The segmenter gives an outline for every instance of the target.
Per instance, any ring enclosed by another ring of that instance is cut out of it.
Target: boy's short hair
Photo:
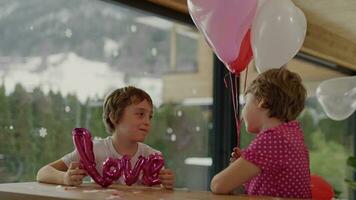
[[[262,108],[268,109],[269,113],[269,117],[274,117],[280,119],[281,121],[288,122],[296,119],[301,112],[303,110],[307,92],[302,83],[301,77],[297,74],[288,70],[284,67],[279,69],[271,69],[262,73],[251,83],[246,92],[254,95],[259,102],[263,100]]]
[[[126,107],[132,104],[137,104],[145,100],[147,100],[150,105],[153,106],[152,100],[148,93],[138,88],[132,86],[129,86],[121,88],[115,90],[108,95],[105,99],[103,106],[103,121],[106,129],[109,133],[113,133],[115,129],[114,123],[117,123],[122,118],[124,111]],[[110,116],[113,118],[114,122],[111,121]]]

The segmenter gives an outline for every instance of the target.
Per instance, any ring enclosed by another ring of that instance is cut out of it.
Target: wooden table
[[[71,187],[33,182],[24,182],[20,183],[14,183],[0,184],[0,199],[3,200],[24,200],[22,199],[31,200],[37,199],[42,200],[47,199],[51,200],[68,199],[90,199],[117,200],[197,200],[270,200],[281,200],[280,198],[258,197],[243,196],[223,195],[215,195],[210,192],[204,191],[191,191],[180,189],[176,189],[172,191],[166,190],[156,187],[133,186],[113,185],[107,188],[102,188],[94,183],[85,183],[77,187]]]

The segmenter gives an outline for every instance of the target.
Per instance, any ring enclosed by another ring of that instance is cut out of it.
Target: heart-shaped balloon
[[[142,179],[144,184],[150,186],[161,183],[160,182],[158,175],[160,171],[164,165],[164,161],[162,155],[158,154],[152,154],[147,158],[140,156],[133,169],[131,165],[131,158],[125,154],[121,159],[107,158],[103,165],[103,177],[99,174],[96,168],[95,155],[94,157],[92,138],[90,133],[87,129],[83,128],[75,128],[72,132],[73,136],[73,140],[79,155],[81,164],[90,176],[92,177],[95,182],[103,187],[106,187],[110,185],[116,180],[120,178],[123,173],[124,180],[127,185],[131,185],[135,183],[139,178],[140,172],[143,171],[143,175]]]
[[[190,15],[198,29],[204,36],[206,40],[217,56],[218,58],[228,66],[230,64],[229,70],[233,70],[232,73],[239,73],[234,68],[238,67],[231,67],[231,63],[236,63],[241,51],[246,51],[245,54],[249,51],[241,45],[244,38],[249,36],[247,33],[251,25],[254,18],[257,6],[257,0],[188,0],[187,2]],[[249,41],[243,46],[250,45]]]
[[[253,57],[254,57],[257,70],[260,73],[272,68],[280,68],[294,57],[301,48],[305,38],[307,25],[305,15],[299,8],[295,6],[291,0],[265,0],[259,4],[259,8],[252,26],[252,41]]]
[[[318,100],[323,108],[328,117],[334,120],[343,120],[350,116],[356,109],[356,76],[346,77],[336,78],[324,81],[317,87],[316,95]]]

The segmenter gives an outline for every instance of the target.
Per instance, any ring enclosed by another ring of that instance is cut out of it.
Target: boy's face
[[[123,115],[121,119],[115,126],[118,131],[120,135],[128,139],[129,141],[134,142],[143,142],[146,136],[149,132],[151,127],[151,123],[152,113],[153,115],[152,106],[147,102],[149,101],[145,100],[137,104],[132,104],[126,107],[124,111]]]
[[[262,119],[264,112],[263,114],[262,109],[259,105],[259,103],[253,94],[249,93],[248,92],[245,96],[245,101],[246,103],[242,111],[242,115],[245,122],[247,131],[251,133],[259,133],[262,125]]]

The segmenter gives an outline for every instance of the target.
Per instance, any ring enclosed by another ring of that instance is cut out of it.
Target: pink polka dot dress
[[[298,121],[291,121],[270,129],[265,130],[259,133],[254,140],[242,154],[242,157],[257,166],[261,169],[261,173],[245,184],[245,189],[248,195],[258,195],[291,198],[311,198],[311,182],[308,151],[304,143],[304,137]]]

